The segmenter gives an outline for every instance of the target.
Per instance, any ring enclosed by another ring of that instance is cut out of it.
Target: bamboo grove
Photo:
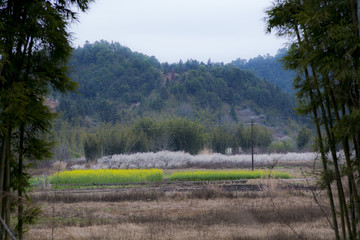
[[[360,155],[360,51],[358,4],[357,0],[332,0],[328,1],[310,0],[276,0],[267,11],[266,23],[268,32],[275,31],[278,36],[288,37],[290,41],[289,53],[283,58],[284,66],[288,69],[296,70],[298,75],[293,84],[297,92],[297,97],[300,104],[298,112],[312,116],[317,131],[317,148],[321,155],[323,169],[322,183],[327,192],[332,214],[331,224],[334,230],[336,239],[358,239],[360,235],[359,229],[360,207],[359,195]],[[344,158],[340,158],[337,153],[341,149],[344,153]]]
[[[33,0],[6,0],[0,2],[0,136],[0,189],[1,193],[0,202],[0,216],[8,227],[16,226],[15,232],[18,239],[23,239],[24,225],[33,219],[37,210],[30,204],[26,192],[29,185],[29,177],[26,170],[33,162],[49,157],[52,143],[45,136],[49,131],[53,114],[45,103],[46,96],[52,91],[66,92],[74,89],[76,84],[67,77],[67,69],[66,64],[71,54],[72,49],[70,44],[71,36],[68,32],[67,27],[72,21],[76,21],[76,13],[73,9],[88,10],[89,0],[69,0],[55,1]],[[10,234],[6,233],[2,224],[0,231],[0,239],[9,239]],[[16,217],[10,215],[16,213]]]

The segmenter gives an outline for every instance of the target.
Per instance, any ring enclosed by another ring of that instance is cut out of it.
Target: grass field
[[[105,193],[77,193],[66,192],[74,199],[52,201],[36,200],[36,204],[40,205],[43,212],[37,224],[32,226],[26,234],[25,239],[30,240],[41,240],[50,239],[63,240],[67,239],[88,240],[96,240],[100,239],[111,240],[141,240],[145,239],[172,240],[188,240],[192,239],[205,240],[243,240],[247,239],[256,240],[314,239],[333,239],[333,233],[331,227],[326,218],[331,214],[325,207],[325,214],[316,203],[310,192],[305,191],[281,190],[276,187],[277,179],[273,179],[262,192],[224,192],[215,185],[209,185],[206,189],[189,192],[179,192],[141,191]],[[316,192],[318,202],[325,205],[327,200],[325,192]],[[98,200],[103,197],[103,201]]]

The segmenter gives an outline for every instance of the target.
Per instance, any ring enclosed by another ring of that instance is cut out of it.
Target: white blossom
[[[167,169],[192,167],[217,168],[251,167],[251,155],[240,154],[242,155],[225,155],[216,153],[212,154],[197,155],[193,155],[183,152],[160,151],[155,153],[151,152],[145,153],[123,154],[108,156],[103,157],[97,160],[97,164],[92,168],[109,168],[116,169],[123,168],[121,169],[132,168],[158,168]],[[296,153],[274,154],[260,154],[254,155],[255,166],[267,166],[292,162],[296,163],[312,161],[318,158],[317,153],[307,152],[309,153]]]

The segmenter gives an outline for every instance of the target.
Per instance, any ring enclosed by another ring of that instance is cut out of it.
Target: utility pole
[[[252,118],[251,123],[251,144],[252,160],[252,171],[254,171],[254,136],[253,131],[254,121]]]

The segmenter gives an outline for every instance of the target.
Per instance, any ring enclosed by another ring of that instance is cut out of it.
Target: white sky
[[[181,59],[185,61],[191,59],[206,62],[209,58],[214,62],[222,62],[227,63],[240,57],[246,59],[267,54],[275,55],[278,49],[284,47],[285,40],[277,38],[273,35],[265,35],[265,24],[263,20],[265,16],[265,9],[271,5],[272,0],[95,0],[87,14],[80,14],[80,22],[72,25],[70,30],[73,34],[75,47],[83,45],[87,39],[91,43],[101,40],[114,41],[135,51],[151,56],[155,56],[160,62],[177,62]]]

